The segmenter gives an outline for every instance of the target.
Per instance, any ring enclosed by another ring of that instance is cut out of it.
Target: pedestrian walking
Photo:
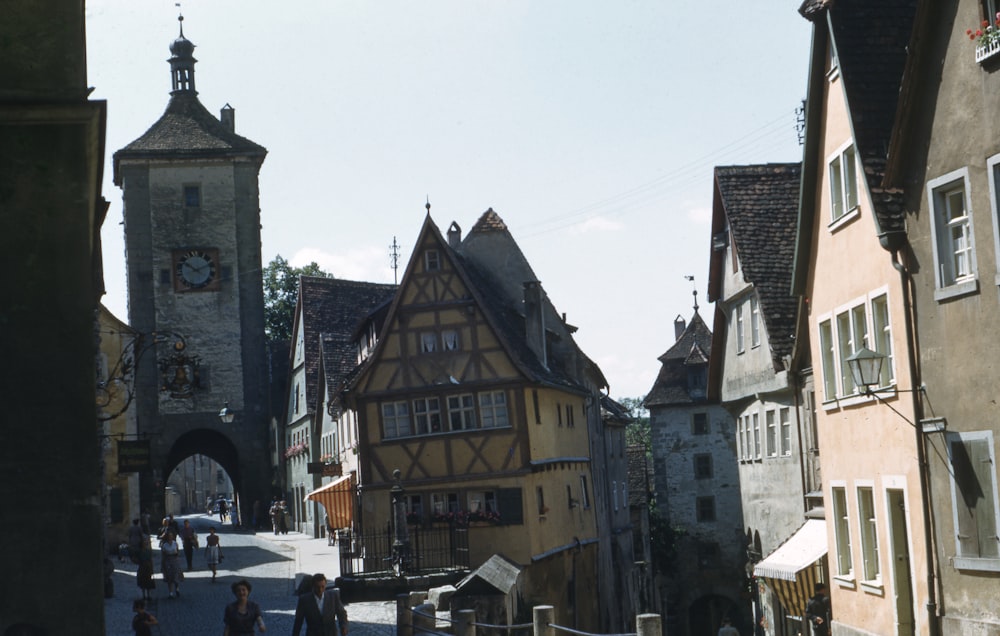
[[[732,626],[731,620],[727,617],[722,619],[722,625],[718,631],[717,636],[740,636],[739,632],[736,628]]]
[[[185,557],[188,572],[193,569],[192,563],[194,550],[198,545],[197,535],[189,520],[185,518],[180,536]]]
[[[225,523],[228,510],[228,505],[225,499],[219,499],[219,508],[220,524]]]
[[[261,633],[267,631],[259,606],[248,599],[252,588],[251,584],[245,578],[231,584],[231,589],[236,599],[235,601],[227,605],[224,611],[224,636],[253,634],[255,625]]]
[[[279,522],[280,530],[282,534],[288,534],[289,530],[292,525],[291,515],[284,500],[282,500],[279,505],[279,511],[280,515]]]
[[[138,599],[133,602],[133,611],[135,614],[132,620],[132,628],[136,636],[152,636],[152,626],[158,624],[156,617],[145,610],[145,600]]]
[[[219,536],[215,534],[215,527],[209,527],[209,534],[206,539],[205,557],[209,568],[212,572],[212,577],[211,581],[215,582],[217,574],[217,567],[222,560],[223,556],[220,543]]]
[[[150,536],[147,534],[142,536],[142,542],[140,550],[138,554],[139,564],[137,575],[137,585],[141,591],[143,600],[150,600],[152,597],[152,591],[155,587],[154,575],[153,554],[150,540]]]
[[[160,544],[161,556],[161,570],[168,589],[168,598],[174,598],[179,595],[179,582],[182,576],[179,564],[179,548],[174,533],[168,530],[166,537]]]
[[[814,594],[807,603],[805,615],[807,620],[813,625],[812,633],[817,636],[828,636],[830,633],[830,606],[828,589],[825,583],[819,582],[814,585]]]
[[[280,514],[279,504],[276,498],[273,499],[269,510],[269,514],[271,521],[274,535],[278,535],[280,530],[279,519],[279,512]]]
[[[304,622],[306,629],[305,636],[343,636],[347,636],[348,630],[348,617],[346,609],[336,589],[326,590],[327,579],[324,574],[318,573],[312,576],[311,590],[299,596],[296,608],[293,630],[293,636],[299,636]]]

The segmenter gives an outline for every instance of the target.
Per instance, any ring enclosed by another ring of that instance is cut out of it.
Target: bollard
[[[469,609],[459,610],[456,614],[456,619],[454,625],[454,636],[476,636],[475,615],[475,610]]]
[[[412,631],[415,636],[432,633],[436,631],[436,609],[434,605],[429,603],[424,603],[414,607]]]
[[[662,620],[660,614],[641,614],[636,617],[636,626],[637,636],[662,636]]]
[[[554,607],[551,605],[538,605],[533,608],[533,636],[554,636],[555,631],[552,625],[554,618]]]
[[[397,623],[396,636],[413,636],[412,619],[412,615],[409,604],[409,594],[403,594],[396,595],[396,613]]]

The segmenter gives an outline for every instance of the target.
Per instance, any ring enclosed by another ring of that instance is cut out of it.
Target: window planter
[[[996,39],[983,45],[977,46],[975,50],[975,56],[976,62],[980,64],[1000,53],[1000,39]]]

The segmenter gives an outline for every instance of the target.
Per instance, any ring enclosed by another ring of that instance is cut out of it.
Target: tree
[[[650,423],[648,411],[643,404],[645,396],[633,398],[617,398],[618,402],[628,409],[629,413],[634,420],[626,426],[626,442],[628,446],[642,446],[646,451],[647,455],[651,455],[652,450],[651,446]]]
[[[291,339],[293,318],[298,296],[299,276],[311,276],[333,278],[333,275],[322,270],[317,263],[313,262],[301,268],[293,267],[279,253],[263,270],[265,334],[268,342],[274,342]]]

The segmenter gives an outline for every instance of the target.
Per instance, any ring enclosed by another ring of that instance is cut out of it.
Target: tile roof
[[[396,289],[394,285],[354,281],[331,278],[302,276],[300,280],[298,310],[302,315],[307,408],[312,412],[316,402],[321,346],[324,347],[324,363],[328,387],[331,380],[341,379],[351,372],[355,366],[354,349],[352,345],[356,327],[370,313],[392,297]]]
[[[758,295],[761,313],[769,338],[772,358],[777,368],[782,368],[782,358],[793,351],[798,302],[791,292],[791,284],[802,168],[800,163],[786,163],[743,166],[715,167],[716,192],[729,225],[730,238],[738,256],[744,279],[753,285]],[[713,278],[721,276],[720,265],[713,262]]]
[[[113,154],[115,180],[118,184],[118,168],[120,160],[128,158],[230,156],[236,155],[263,158],[267,152],[265,148],[248,139],[233,132],[201,104],[195,93],[179,92],[172,96],[163,115],[142,135]]]
[[[645,407],[673,405],[693,404],[704,400],[693,398],[689,390],[689,377],[688,368],[689,360],[693,360],[700,364],[706,363],[710,359],[712,334],[699,314],[696,310],[691,320],[675,343],[660,357],[661,367],[657,378],[644,401]]]
[[[626,449],[628,489],[629,506],[648,506],[651,492],[652,492],[653,472],[651,463],[648,458],[646,448],[640,445],[631,445]]]

